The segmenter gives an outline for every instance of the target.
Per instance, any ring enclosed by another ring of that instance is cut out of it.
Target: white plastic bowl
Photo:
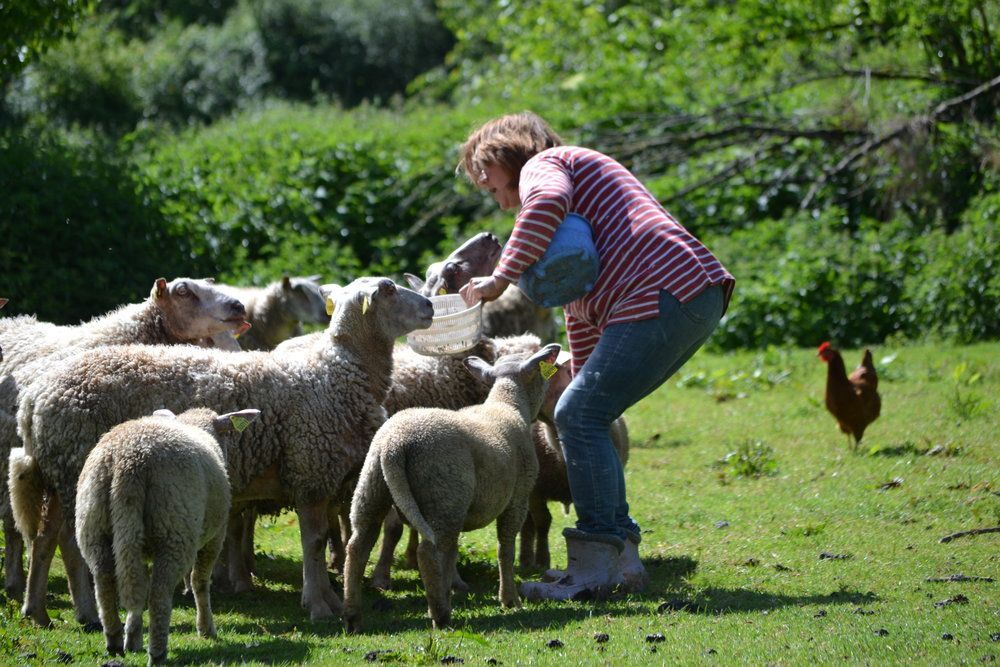
[[[429,356],[444,356],[468,351],[478,343],[482,335],[482,301],[471,307],[467,306],[460,294],[448,294],[429,297],[435,309],[431,327],[411,332],[407,337],[407,342],[414,351]]]

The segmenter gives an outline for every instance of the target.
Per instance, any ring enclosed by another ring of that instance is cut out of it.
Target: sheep
[[[222,436],[242,432],[260,413],[255,409],[220,415],[207,408],[195,408],[176,416],[168,410],[159,410],[146,417],[124,422],[105,433],[86,459],[79,478],[75,500],[78,513],[75,533],[82,555],[93,573],[107,650],[112,655],[142,651],[142,615],[148,599],[149,612],[148,664],[153,665],[166,659],[173,592],[179,580],[190,570],[195,601],[197,634],[206,637],[216,637],[209,592],[211,570],[221,548],[231,497],[225,461],[227,451],[235,445]],[[118,612],[119,595],[128,615],[124,630]],[[147,571],[145,560],[151,560],[151,573]]]
[[[300,323],[328,325],[330,316],[326,313],[326,303],[318,284],[319,276],[297,277],[284,276],[262,288],[220,285],[221,289],[242,301],[247,308],[247,320],[253,326],[238,338],[239,346],[245,350],[271,350],[284,340],[302,334]]]
[[[419,354],[403,343],[397,343],[394,348],[392,382],[384,406],[389,416],[407,407],[433,407],[455,409],[483,402],[489,388],[472,379],[462,360],[464,355],[434,357]],[[231,524],[226,556],[229,582],[236,592],[251,589],[251,573],[253,569],[253,530],[255,515],[254,511],[246,511],[240,522]],[[479,356],[492,363],[498,356],[519,352],[535,352],[542,346],[537,336],[526,334],[498,339],[483,339],[466,354]],[[392,512],[387,520],[387,531],[375,572],[376,587],[388,588],[394,549],[402,532],[402,525]],[[343,572],[343,544],[349,536],[349,525],[346,520],[342,529],[336,528],[338,513],[334,512],[331,519],[330,569]],[[279,354],[302,343],[289,341],[278,347]],[[456,585],[464,588],[464,583],[457,577]],[[346,508],[350,499],[349,495],[341,505]],[[414,557],[416,545],[413,541]]]
[[[495,236],[487,233],[480,233],[464,243],[444,260],[430,265],[426,272],[426,281],[412,274],[404,274],[412,288],[427,296],[450,293],[455,293],[473,277],[491,274],[501,253],[501,248]],[[556,340],[559,333],[552,309],[537,306],[515,285],[510,285],[501,297],[483,305],[483,334],[490,337],[502,337],[532,332],[544,341]]]
[[[7,463],[9,451],[21,445],[17,436],[15,415],[20,388],[57,360],[79,350],[108,345],[135,343],[148,344],[173,344],[194,343],[210,336],[245,329],[245,309],[240,302],[223,293],[209,281],[178,277],[168,283],[164,277],[154,280],[148,299],[140,303],[126,305],[78,326],[62,326],[38,321],[34,316],[21,316],[0,320],[0,341],[8,355],[0,365],[0,509],[5,537],[5,591],[9,597],[20,598],[26,585],[22,563],[23,543],[15,528],[9,504]],[[88,610],[84,622],[96,622],[96,607],[83,601]],[[73,591],[89,598],[89,585],[83,591]]]
[[[454,410],[484,402],[488,394],[489,387],[471,377],[463,361],[465,355],[475,355],[491,363],[501,356],[519,353],[535,353],[541,348],[541,341],[533,333],[496,339],[484,338],[466,354],[435,357],[418,354],[406,345],[397,345],[394,354],[393,382],[384,406],[389,416],[410,407],[432,407]],[[395,548],[401,536],[403,524],[394,509],[387,514],[379,557],[373,572],[373,586],[387,591],[391,584],[390,572]],[[410,565],[416,567],[417,534],[411,530],[407,558]],[[452,582],[457,589],[463,590],[468,588],[456,571]]]
[[[350,517],[353,532],[347,547],[344,581],[344,620],[348,632],[359,631],[361,618],[361,578],[382,521],[393,503],[422,536],[417,555],[433,625],[438,628],[449,625],[451,578],[457,556],[458,533],[480,528],[495,520],[497,525],[501,604],[506,607],[518,606],[520,601],[513,577],[514,541],[527,513],[528,496],[539,471],[529,429],[541,406],[549,368],[553,368],[560,346],[552,343],[532,355],[509,355],[498,359],[494,367],[475,356],[466,358],[467,367],[480,378],[494,383],[484,403],[454,411],[431,408],[411,408],[392,415],[375,434],[352,499]]]
[[[42,476],[46,490],[48,519],[35,541],[22,613],[43,624],[48,621],[44,607],[47,563],[62,514],[70,524],[74,518],[75,484],[84,459],[101,434],[113,425],[163,407],[176,412],[198,405],[229,412],[239,404],[253,404],[268,408],[258,428],[246,434],[247,444],[234,453],[229,464],[235,502],[272,499],[294,504],[298,515],[303,556],[303,585],[301,601],[313,620],[328,618],[340,611],[341,601],[331,587],[323,559],[327,528],[327,505],[362,464],[372,436],[386,418],[383,403],[391,381],[393,344],[397,337],[432,324],[433,308],[429,300],[384,278],[359,278],[346,287],[323,286],[337,307],[327,331],[293,353],[229,352],[191,347],[122,346],[98,349],[66,360],[33,383],[22,397],[17,420],[32,467],[21,477]],[[11,495],[29,516],[28,533],[38,524],[40,498],[21,495],[21,486],[30,490],[29,480],[12,480]]]

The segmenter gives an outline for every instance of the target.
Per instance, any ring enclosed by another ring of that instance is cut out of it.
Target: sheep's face
[[[559,372],[557,359],[561,348],[559,344],[549,344],[533,354],[513,354],[500,357],[493,366],[477,357],[469,357],[464,360],[470,371],[481,380],[488,383],[509,380],[521,387],[527,396],[531,420],[538,416],[550,379]]]
[[[388,278],[380,277],[363,277],[342,288],[335,285],[324,285],[322,289],[327,301],[327,309],[332,315],[330,328],[336,333],[354,329],[384,336],[391,340],[415,330],[431,327],[433,317],[433,306],[429,299],[410,289],[398,285]]]
[[[301,277],[291,277],[285,276],[282,280],[282,294],[286,310],[294,319],[304,323],[329,324],[330,317],[326,311],[326,303],[318,282],[319,276]]]
[[[180,340],[208,338],[225,331],[238,333],[250,326],[245,322],[246,312],[244,305],[237,299],[226,294],[209,280],[178,278],[168,283],[163,277],[154,282],[151,297],[161,312],[165,326]]]
[[[421,294],[425,296],[456,293],[473,277],[491,275],[501,254],[502,248],[496,236],[487,232],[482,232],[469,239],[442,261],[431,264],[426,271],[426,282],[413,274],[404,274],[410,285]]]

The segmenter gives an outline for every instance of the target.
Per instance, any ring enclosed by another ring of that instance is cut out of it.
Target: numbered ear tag
[[[558,372],[559,367],[544,360],[541,360],[539,364],[540,373],[545,380],[548,380]]]
[[[332,298],[328,297],[326,299],[326,311],[329,316],[333,316],[336,309],[336,302]]]
[[[438,295],[445,295],[448,293],[447,292],[446,288],[442,287],[438,290]]]
[[[251,422],[244,417],[238,415],[234,415],[230,417],[230,419],[233,427],[236,432],[241,433],[247,428],[248,428]]]
[[[366,314],[369,309],[371,305],[371,298],[369,294],[365,294],[363,299],[362,310],[362,314]]]

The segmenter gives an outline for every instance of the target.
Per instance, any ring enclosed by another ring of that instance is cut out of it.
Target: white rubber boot
[[[615,536],[591,535],[568,527],[564,532],[567,547],[568,567],[555,582],[523,582],[520,587],[521,596],[530,601],[584,599],[602,599],[609,596],[624,584],[619,561],[625,544]]]
[[[628,533],[624,548],[619,560],[622,576],[624,581],[623,589],[630,593],[642,592],[649,584],[650,578],[639,557],[638,548],[641,537],[636,534]]]

